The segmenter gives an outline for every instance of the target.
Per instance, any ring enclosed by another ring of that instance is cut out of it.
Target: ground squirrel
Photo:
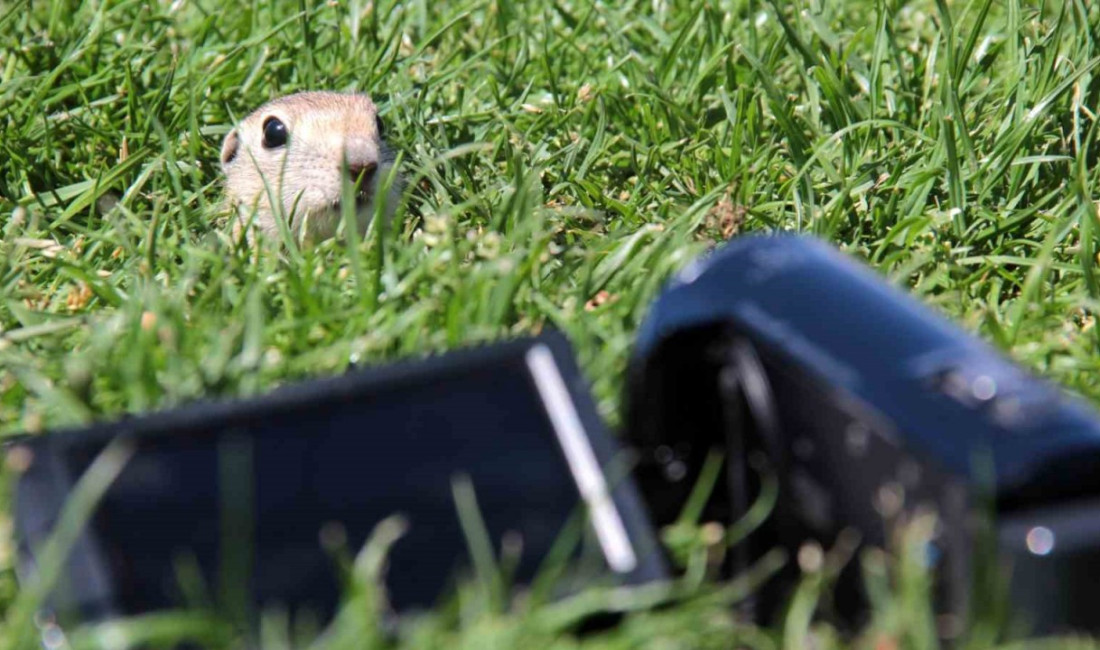
[[[394,154],[383,141],[384,130],[373,101],[366,95],[329,92],[301,92],[270,101],[249,115],[227,134],[222,145],[220,161],[226,179],[225,188],[227,202],[234,213],[234,233],[249,224],[263,233],[277,235],[279,231],[278,219],[285,218],[292,235],[300,241],[317,241],[334,236],[341,221],[342,173],[346,168],[349,182],[355,187],[357,223],[360,233],[364,232],[375,211],[375,201],[394,164]],[[385,209],[387,218],[396,206],[400,192],[399,183],[394,182],[385,198]]]

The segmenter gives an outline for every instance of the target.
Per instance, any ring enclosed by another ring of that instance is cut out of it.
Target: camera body
[[[618,442],[606,433],[566,339],[553,333],[291,386],[253,400],[198,403],[178,410],[8,441],[30,463],[15,485],[15,518],[23,582],[38,580],[36,562],[85,471],[111,441],[122,437],[134,455],[110,487],[52,589],[52,605],[71,619],[102,619],[180,605],[175,569],[182,549],[208,584],[240,587],[212,596],[215,603],[233,602],[247,621],[268,604],[301,606],[328,618],[337,608],[340,581],[321,533],[338,529],[353,549],[361,547],[377,523],[394,512],[405,513],[411,529],[392,551],[386,584],[391,607],[398,613],[431,606],[449,592],[451,572],[463,564],[464,523],[456,516],[459,492],[476,492],[490,539],[523,539],[524,555],[514,578],[528,583],[577,511],[589,521],[582,536],[573,525],[579,570],[555,578],[555,591],[663,580],[668,573],[651,528],[677,521],[713,450],[721,452],[725,466],[702,517],[729,524],[757,516],[759,524],[726,557],[725,571],[735,574],[778,546],[794,559],[807,542],[842,547],[855,531],[863,545],[888,546],[898,526],[927,511],[939,522],[923,553],[936,578],[936,603],[947,638],[968,617],[1000,605],[988,589],[1005,565],[1014,573],[1006,609],[1033,632],[1100,629],[1092,604],[1100,568],[1100,419],[1089,406],[1031,375],[841,253],[816,240],[797,236],[742,237],[682,271],[658,298],[639,334],[626,379],[624,430]],[[858,562],[847,562],[830,591],[834,620],[857,626],[867,611]],[[795,562],[753,596],[751,611],[763,623],[780,612],[800,574]],[[775,499],[765,519],[753,503]]]
[[[886,545],[896,525],[923,511],[935,512],[939,522],[927,550],[928,566],[935,566],[938,611],[959,621],[990,602],[978,596],[1002,566],[1014,572],[1009,606],[1034,632],[1097,628],[1090,603],[1100,558],[1100,426],[1091,408],[1027,373],[837,251],[817,241],[799,236],[743,237],[684,270],[659,299],[641,330],[629,371],[625,435],[643,458],[636,474],[656,525],[674,521],[712,448],[725,452],[724,481],[711,497],[705,517],[730,524],[744,516],[761,491],[761,472],[770,473],[780,485],[772,515],[732,555],[730,570],[740,570],[774,545],[786,548],[792,558],[808,539],[830,548],[844,529],[857,531],[864,544]],[[865,610],[856,562],[841,573],[833,603],[839,620],[856,622]],[[779,609],[797,572],[792,569],[759,594],[756,616],[767,619]]]

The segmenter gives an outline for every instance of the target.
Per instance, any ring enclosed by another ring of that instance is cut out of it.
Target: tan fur
[[[244,119],[224,139],[221,158],[227,200],[234,212],[234,232],[249,224],[262,233],[276,236],[280,231],[278,219],[285,219],[292,235],[302,241],[316,241],[333,237],[342,219],[339,205],[343,188],[344,157],[349,168],[374,163],[378,166],[370,181],[364,183],[356,202],[356,216],[359,232],[363,233],[373,216],[380,187],[390,175],[395,160],[377,130],[377,110],[371,99],[365,95],[327,92],[304,92],[281,97],[265,104]],[[289,138],[284,146],[269,149],[263,146],[263,126],[268,117],[275,117],[285,125]],[[390,217],[399,200],[401,186],[395,181],[385,199],[385,217]]]

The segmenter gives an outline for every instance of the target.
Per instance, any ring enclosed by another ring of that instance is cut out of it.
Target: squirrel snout
[[[361,181],[365,184],[371,180],[378,167],[377,163],[372,161],[363,163],[348,163],[348,172],[351,180],[354,184]]]

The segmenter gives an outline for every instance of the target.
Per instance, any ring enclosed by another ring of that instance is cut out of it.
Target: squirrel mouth
[[[368,188],[364,188],[357,191],[354,196],[354,204],[356,211],[361,211],[369,206],[373,197],[373,192]],[[343,200],[337,199],[331,203],[332,210],[338,213],[342,212]]]
[[[349,169],[354,194],[355,208],[357,212],[361,212],[369,208],[374,194],[374,177],[378,164],[372,162],[365,165],[359,165]],[[339,213],[342,207],[345,189],[342,188],[341,193],[332,204],[333,210]]]

